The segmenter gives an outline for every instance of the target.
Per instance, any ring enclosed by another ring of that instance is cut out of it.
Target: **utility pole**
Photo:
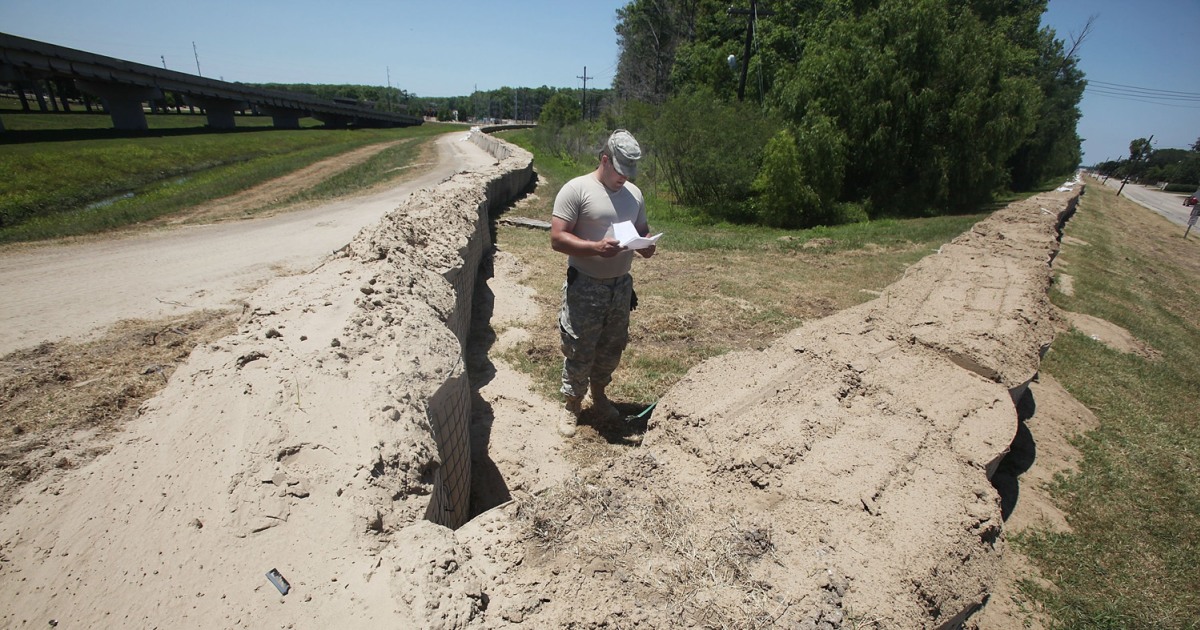
[[[160,55],[160,59],[162,63],[164,69],[168,69],[165,61],[165,55]]]
[[[198,58],[198,53],[195,42],[193,40],[193,48],[194,54],[197,70],[197,75],[202,77],[203,76],[201,72],[199,59]]]
[[[727,15],[747,15],[747,26],[738,92],[738,101],[744,100],[744,96],[749,60],[751,54],[753,34],[757,19],[760,15],[765,17],[772,16],[776,12],[766,9],[759,11],[757,0],[750,0],[750,9],[736,9],[730,6],[727,10]]]
[[[1129,179],[1129,174],[1127,173],[1123,179],[1122,183],[1116,195],[1116,196],[1120,196],[1122,191]],[[1154,136],[1152,133],[1147,140],[1147,149],[1151,149],[1151,143]],[[1145,159],[1148,155],[1144,156],[1140,154],[1136,158],[1139,163]],[[1134,156],[1131,156],[1130,162],[1133,163]]]
[[[586,121],[586,86],[587,80],[594,77],[587,76],[586,66],[584,66],[583,76],[576,76],[583,80],[583,90],[582,107],[581,111],[582,119]]]
[[[387,74],[387,82],[386,101],[387,107],[389,112],[393,110],[391,104],[391,96],[390,73],[390,66],[385,66]]]

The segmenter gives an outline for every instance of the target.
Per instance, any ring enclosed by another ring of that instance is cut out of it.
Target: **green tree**
[[[555,128],[560,128],[578,122],[582,115],[579,102],[565,91],[554,94],[542,109],[538,119],[539,125]]]
[[[1146,177],[1149,158],[1154,151],[1150,140],[1146,138],[1138,138],[1131,141],[1129,145],[1129,156],[1121,162],[1116,173],[1121,177],[1137,181],[1141,181]]]
[[[820,208],[820,201],[814,190],[806,182],[801,168],[799,152],[794,135],[786,128],[777,133],[766,145],[761,168],[753,183],[753,189],[756,194],[755,209],[761,223],[775,227],[800,227],[806,222],[804,218]]]
[[[758,4],[772,12],[755,20],[750,59],[744,60],[746,16],[729,14],[727,0],[635,0],[617,13],[621,50],[617,84],[651,86],[641,90],[617,90],[621,98],[673,99],[702,87],[712,92],[714,113],[734,98],[741,63],[748,61],[747,101],[762,103],[768,118],[780,117],[792,127],[803,163],[807,121],[826,120],[837,134],[844,160],[803,168],[809,186],[841,182],[839,191],[818,193],[822,205],[844,201],[880,212],[944,212],[974,207],[1007,187],[1028,188],[1078,166],[1080,142],[1076,130],[1084,81],[1074,62],[1083,34],[1067,47],[1039,24],[1047,0],[775,0]],[[698,128],[690,116],[678,120],[687,130]],[[725,60],[734,53],[740,67],[730,69]],[[655,126],[666,135],[667,120]]]
[[[664,102],[671,92],[671,76],[678,46],[694,38],[695,21],[700,2],[696,0],[635,0],[617,10],[617,24],[615,28],[619,52],[617,73],[614,79],[614,87],[620,98],[638,100],[656,104]]]
[[[648,143],[653,147],[660,172],[667,187],[679,202],[702,206],[719,217],[734,220],[747,220],[753,214],[747,204],[766,142],[780,126],[778,121],[768,118],[755,106],[723,102],[705,85],[669,99],[649,131]]]
[[[842,199],[869,201],[872,207],[911,212],[946,211],[969,207],[985,200],[1009,182],[1005,162],[1032,130],[1040,98],[1035,82],[1005,65],[1019,62],[1024,51],[965,7],[942,0],[884,0],[859,15],[851,11],[835,16],[826,27],[814,32],[801,61],[779,74],[773,100],[789,120],[800,121],[814,113],[832,118],[847,137],[847,160]]]

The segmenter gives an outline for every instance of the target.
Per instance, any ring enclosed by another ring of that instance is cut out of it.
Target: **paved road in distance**
[[[1185,228],[1192,208],[1183,205],[1183,200],[1189,195],[1185,193],[1170,193],[1161,191],[1154,187],[1148,187],[1131,183],[1127,183],[1122,191],[1121,195],[1137,203],[1158,213],[1177,225]],[[1105,183],[1106,189],[1101,190],[1102,194],[1109,194],[1114,193],[1121,188],[1121,180],[1116,178],[1109,178]]]

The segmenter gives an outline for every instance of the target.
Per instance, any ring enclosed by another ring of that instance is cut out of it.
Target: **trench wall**
[[[499,170],[484,178],[482,199],[475,203],[470,212],[475,218],[462,249],[461,263],[443,271],[442,275],[451,285],[456,303],[447,323],[459,343],[458,369],[437,390],[429,401],[428,412],[441,463],[435,474],[434,487],[426,513],[426,519],[451,528],[460,527],[468,519],[471,472],[471,458],[469,429],[471,409],[470,383],[462,360],[470,330],[474,286],[480,265],[491,246],[489,223],[490,213],[508,204],[529,186],[533,178],[532,156],[523,150],[488,135],[483,131],[472,131],[469,140],[496,157]]]
[[[432,311],[432,319],[444,322],[446,330],[430,332],[408,343],[368,343],[364,353],[392,347],[399,354],[390,385],[398,396],[416,402],[411,412],[421,415],[436,446],[436,461],[398,464],[390,486],[399,495],[411,495],[413,467],[432,470],[432,481],[422,476],[418,483],[431,486],[424,519],[455,529],[468,519],[471,471],[470,436],[471,390],[463,357],[471,323],[473,295],[478,269],[491,247],[490,213],[502,208],[527,189],[533,179],[532,154],[488,135],[476,128],[460,140],[472,142],[495,158],[493,167],[456,174],[430,190],[419,191],[377,225],[361,232],[347,248],[373,277],[368,296],[357,301],[365,319],[383,318],[391,327],[408,322],[418,327],[423,318],[414,317],[414,311]],[[380,454],[382,461],[407,461],[415,453],[410,447],[392,445]],[[373,298],[382,293],[399,302],[398,312],[381,314],[392,300]],[[391,474],[385,465],[384,478]]]

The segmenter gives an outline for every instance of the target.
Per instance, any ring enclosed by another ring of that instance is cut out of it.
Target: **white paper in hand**
[[[636,250],[645,248],[655,244],[662,233],[649,237],[643,237],[639,235],[635,226],[630,220],[613,224],[613,236],[619,243],[621,247],[632,250]]]

